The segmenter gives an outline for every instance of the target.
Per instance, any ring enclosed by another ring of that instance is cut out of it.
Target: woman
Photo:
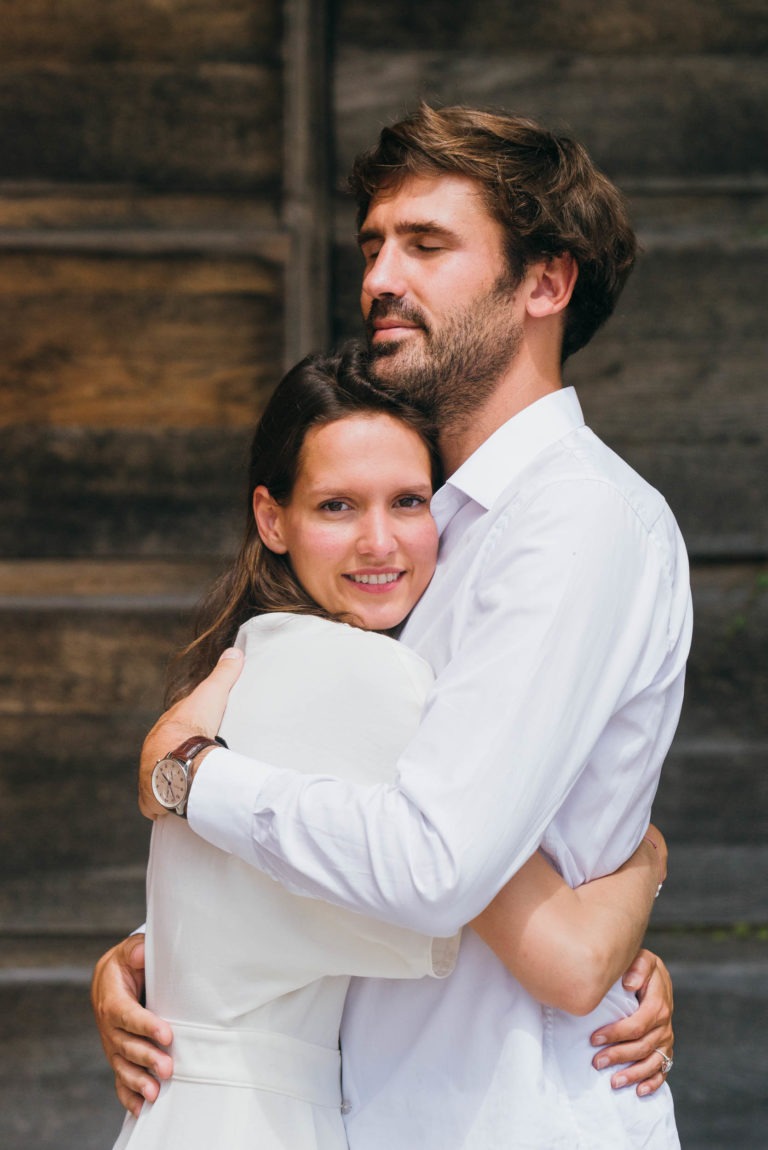
[[[279,385],[256,431],[252,450],[247,529],[240,555],[203,606],[199,636],[182,656],[172,681],[171,701],[201,680],[234,637],[247,654],[243,673],[232,693],[221,731],[229,746],[246,753],[254,744],[276,764],[324,771],[374,785],[392,776],[398,753],[415,730],[432,675],[425,662],[389,637],[426,588],[434,570],[438,540],[428,503],[441,469],[431,433],[422,416],[368,385],[357,350],[341,356],[302,361]],[[432,939],[288,893],[265,876],[193,835],[182,818],[165,818],[154,825],[148,878],[147,1003],[174,1028],[174,1077],[136,1119],[128,1115],[115,1150],[257,1146],[261,1150],[344,1150],[346,1141],[341,1113],[339,1026],[350,975],[411,978],[449,975],[458,940]],[[616,980],[635,952],[637,941],[611,907],[612,893],[640,889],[652,901],[655,858],[576,892],[569,890],[541,857],[533,858],[474,926],[542,999],[569,1007],[574,962],[583,959],[585,939],[606,938],[611,944],[588,953],[597,999]],[[526,908],[514,930],[506,929],[509,904]],[[568,932],[564,946],[560,926],[567,918]]]

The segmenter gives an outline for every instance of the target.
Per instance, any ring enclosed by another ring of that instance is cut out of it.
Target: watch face
[[[168,808],[176,808],[186,796],[187,788],[187,777],[183,767],[176,759],[163,759],[156,764],[152,777],[152,788],[156,798],[164,806]]]

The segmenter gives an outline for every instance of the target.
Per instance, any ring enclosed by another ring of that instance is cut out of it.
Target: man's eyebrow
[[[455,231],[435,221],[409,221],[405,220],[395,224],[394,231],[396,235],[432,236],[449,240],[454,240],[458,237]],[[364,228],[358,234],[357,239],[358,245],[362,247],[365,243],[383,239],[383,233],[376,228]]]

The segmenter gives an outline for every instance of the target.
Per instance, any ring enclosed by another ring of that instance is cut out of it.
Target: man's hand
[[[122,1106],[137,1117],[144,1100],[154,1101],[159,1091],[159,1080],[168,1079],[172,1073],[172,1059],[158,1046],[169,1046],[172,1040],[172,1032],[168,1024],[141,1006],[139,1000],[144,984],[144,935],[133,935],[111,949],[100,959],[95,967],[91,990],[91,999],[102,1043],[115,1076],[116,1091]]]
[[[661,959],[648,950],[641,950],[622,980],[625,988],[636,992],[640,1005],[632,1015],[617,1022],[602,1027],[592,1035],[592,1045],[604,1047],[592,1061],[596,1069],[627,1063],[610,1081],[614,1089],[635,1084],[638,1095],[647,1095],[657,1091],[666,1079],[661,1070],[663,1062],[660,1050],[671,1060],[674,1047],[674,1035],[672,1026],[673,990],[670,975]]]
[[[167,755],[192,735],[202,735],[212,738],[217,734],[226,706],[230,690],[239,676],[243,663],[243,654],[239,649],[231,648],[224,651],[212,672],[185,698],[173,705],[153,726],[143,743],[139,774],[139,804],[142,814],[152,819],[169,813],[155,799],[151,785],[151,776],[157,761]],[[208,751],[201,752],[199,762]]]

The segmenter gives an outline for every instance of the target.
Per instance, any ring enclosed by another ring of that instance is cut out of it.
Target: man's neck
[[[497,429],[520,412],[546,395],[559,390],[562,386],[561,376],[548,378],[540,376],[536,373],[521,373],[517,372],[503,380],[479,409],[459,422],[441,428],[439,436],[439,446],[446,477],[450,477]]]

